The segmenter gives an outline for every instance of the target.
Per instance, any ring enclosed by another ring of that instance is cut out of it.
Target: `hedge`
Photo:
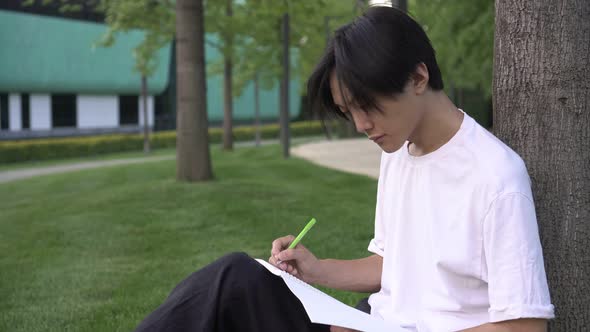
[[[141,151],[143,147],[143,134],[114,134],[110,135],[79,137],[38,139],[15,141],[0,141],[0,163],[12,163],[17,162],[92,156],[108,153],[128,151]],[[304,122],[295,122],[290,125],[290,132],[292,137],[319,135],[323,133],[320,121],[306,121]],[[150,139],[152,149],[171,148],[176,146],[176,131],[153,132]],[[255,128],[250,126],[234,127],[233,134],[235,141],[246,141],[255,139]],[[261,138],[266,139],[278,138],[280,133],[279,126],[275,124],[261,125]],[[222,128],[209,128],[209,143],[220,143],[222,139]]]

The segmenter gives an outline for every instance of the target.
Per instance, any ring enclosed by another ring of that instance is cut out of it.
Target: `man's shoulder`
[[[530,181],[524,160],[511,148],[490,132],[481,126],[477,125],[474,129],[474,133],[465,141],[465,150],[470,154],[473,161],[473,167],[476,167],[479,174],[490,185],[496,186],[498,190],[504,191],[521,190],[523,185],[525,189],[530,187]]]

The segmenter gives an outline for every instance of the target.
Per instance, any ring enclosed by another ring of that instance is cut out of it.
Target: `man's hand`
[[[462,331],[461,332],[547,332],[547,321],[543,319],[516,319],[495,323],[489,323]]]
[[[370,293],[378,291],[380,288],[382,265],[383,260],[381,256],[375,254],[364,258],[349,260],[327,259],[318,260],[307,248],[300,244],[293,249],[287,249],[289,245],[294,239],[293,235],[288,235],[277,239],[273,241],[269,263],[291,274],[308,283],[319,285],[330,288],[348,291]]]
[[[306,248],[302,244],[298,244],[294,249],[287,249],[290,243],[295,239],[293,235],[290,235],[273,240],[269,262],[280,269],[289,273],[308,283],[316,283],[321,274],[320,267],[320,261]]]

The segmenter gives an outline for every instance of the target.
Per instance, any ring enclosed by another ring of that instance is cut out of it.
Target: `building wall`
[[[9,94],[9,130],[14,131],[18,131],[22,129],[21,104],[21,99],[20,94]]]
[[[8,126],[8,120],[9,115],[8,112],[8,94],[4,93],[0,93],[0,130],[4,131],[5,130],[7,131],[9,127]]]
[[[51,94],[29,94],[29,119],[30,129],[23,130],[22,117],[22,101],[20,93],[12,93],[7,95],[7,106],[7,110],[4,114],[8,115],[8,128],[0,135],[0,139],[17,139],[22,138],[70,135],[83,134],[88,134],[92,132],[102,133],[111,132],[133,132],[137,126],[142,127],[144,122],[142,97],[137,97],[138,103],[137,115],[138,123],[134,124],[120,125],[119,95],[76,95],[76,128],[59,128],[55,129],[52,123],[52,99]],[[155,96],[148,96],[148,125],[153,128],[155,119]]]
[[[51,102],[50,95],[44,94],[30,94],[30,118],[31,130],[48,130],[52,128],[51,119]]]
[[[111,128],[119,126],[119,121],[118,96],[84,95],[78,95],[76,100],[77,116],[77,128]]]

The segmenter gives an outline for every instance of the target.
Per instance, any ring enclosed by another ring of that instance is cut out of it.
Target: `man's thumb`
[[[284,250],[278,254],[278,258],[282,261],[284,261],[297,260],[300,256],[300,250],[294,249],[288,249]]]

